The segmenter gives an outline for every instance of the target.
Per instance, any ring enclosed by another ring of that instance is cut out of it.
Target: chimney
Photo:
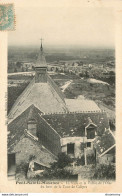
[[[37,137],[37,124],[35,119],[29,119],[28,122],[28,130],[32,135]]]

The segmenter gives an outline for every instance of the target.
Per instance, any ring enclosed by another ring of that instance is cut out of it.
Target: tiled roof
[[[88,124],[88,119],[89,117],[96,126],[97,124],[97,133],[100,137],[104,131],[104,129],[109,127],[108,121],[107,118],[106,113],[102,112],[93,113],[91,112],[84,112],[82,113],[72,113],[60,114],[42,115],[45,120],[54,128],[61,137],[73,137],[73,136],[77,137],[84,136],[85,132],[85,128]]]
[[[18,98],[9,113],[8,118],[9,122],[11,122],[27,109],[29,107],[33,104],[41,111],[44,113],[64,112],[67,111],[67,109],[65,103],[62,99],[62,98],[59,94],[59,92],[57,92],[55,87],[53,87],[52,83],[49,82],[45,83],[35,83],[35,79],[34,78],[31,82],[23,92]]]
[[[110,129],[105,129],[102,135],[97,137],[95,141],[94,140],[94,144],[96,148],[99,155],[103,154],[103,153],[115,144],[115,139],[109,130]]]
[[[42,113],[43,118],[56,130],[61,137],[81,137],[85,136],[85,127],[90,123],[91,123],[97,126],[97,135],[95,141],[94,139],[94,144],[99,155],[103,153],[115,144],[115,139],[111,133],[111,132],[109,129],[109,125],[107,117],[105,112],[99,112],[95,113],[73,113],[61,114],[43,115]]]
[[[66,105],[67,106],[69,111],[72,112],[78,112],[76,111],[84,112],[88,112],[88,111],[92,112],[96,111],[94,112],[100,112],[101,110],[94,101],[90,100],[86,100],[74,99],[65,99]]]
[[[47,123],[43,117],[39,116],[38,121],[38,136],[42,144],[43,145],[51,152],[56,155],[61,151],[60,138],[60,136],[54,128]]]

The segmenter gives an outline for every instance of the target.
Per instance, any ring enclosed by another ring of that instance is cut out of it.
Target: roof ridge
[[[35,104],[32,104],[27,107],[24,111],[22,111],[16,118],[13,118],[9,120],[8,124],[10,124],[12,121],[14,121],[15,119],[18,118],[22,113],[24,113],[26,110],[31,109],[31,106],[33,109],[35,108],[36,110],[38,110],[43,113],[42,111],[39,110],[37,106],[35,106]],[[35,107],[33,108],[33,107]]]
[[[101,157],[105,154],[110,150],[116,146],[116,144],[114,144],[110,147],[100,155],[98,156]]]
[[[76,111],[72,112],[69,111],[65,112],[55,112],[51,113],[53,112],[47,113],[45,112],[42,114],[43,116],[48,115],[63,114],[75,114],[88,113],[99,113],[103,114],[107,112],[103,111]]]
[[[109,125],[109,129],[108,129],[112,136],[113,136],[113,137],[115,141],[115,136],[111,130]]]
[[[49,75],[48,73],[47,75],[47,81],[49,84],[56,92],[62,100],[65,105],[65,103],[64,96],[62,92],[61,92],[59,87],[57,85]],[[66,105],[65,106],[66,108]]]

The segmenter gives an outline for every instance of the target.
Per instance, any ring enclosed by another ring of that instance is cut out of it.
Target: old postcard
[[[122,163],[121,154],[122,146],[121,138],[122,134],[121,111],[121,69],[122,57],[121,53],[122,45],[122,1],[87,1],[83,0],[73,1],[64,0],[60,2],[56,0],[47,1],[39,0],[35,1],[19,0],[14,1],[8,0],[0,3],[0,77],[1,111],[0,126],[1,130],[0,135],[0,171],[1,175],[0,184],[0,192],[7,192],[94,192],[122,192],[121,184],[122,180]]]

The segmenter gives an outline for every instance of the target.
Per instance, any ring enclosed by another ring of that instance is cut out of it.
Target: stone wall
[[[86,148],[86,143],[90,141],[85,137],[64,137],[66,138],[61,138],[61,149],[63,153],[64,151],[67,155],[67,144],[74,143],[74,155],[72,154],[69,155],[70,157],[75,158],[81,158],[81,157],[84,153],[84,148],[82,148],[82,144],[84,144],[84,146],[86,149],[86,151],[87,155],[93,154],[94,152],[93,145],[93,143],[89,149],[88,147]],[[91,143],[93,140],[90,140]]]
[[[83,152],[83,150],[81,148],[81,143],[85,141],[83,140],[86,138],[80,137],[68,137],[64,138],[61,138],[60,142],[61,141],[62,152],[65,152],[67,155],[67,144],[72,143],[74,143],[74,157],[76,158],[80,157],[79,158],[82,156]]]
[[[16,165],[18,165],[22,162],[29,162],[29,157],[32,155],[34,155],[38,161],[44,164],[49,165],[50,162],[53,162],[54,158],[53,155],[52,155],[46,151],[47,150],[42,149],[41,144],[40,146],[35,144],[35,141],[33,141],[29,138],[25,138],[27,137],[23,138],[19,141],[15,147],[15,151],[17,152],[16,155]]]

